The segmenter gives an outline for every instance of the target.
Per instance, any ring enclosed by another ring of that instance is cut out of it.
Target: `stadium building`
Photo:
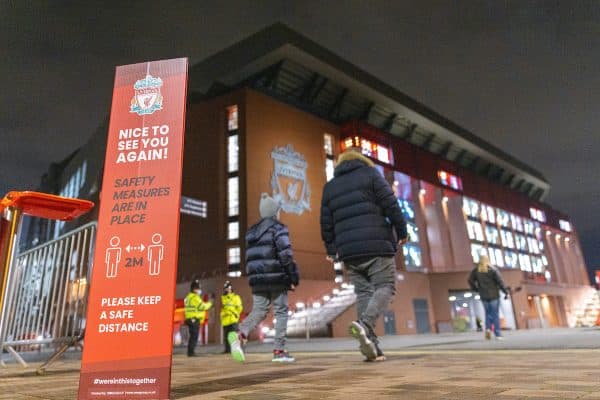
[[[290,333],[304,336],[307,325],[313,335],[342,336],[355,315],[353,289],[344,281],[343,266],[327,263],[320,235],[319,216],[322,187],[332,177],[336,156],[347,147],[360,147],[391,185],[408,221],[410,240],[397,255],[397,295],[378,328],[380,334],[401,334],[471,330],[484,313],[479,297],[468,289],[467,276],[483,251],[502,272],[506,282],[515,290],[512,297],[501,301],[502,325],[507,329],[581,325],[585,303],[593,295],[575,227],[566,215],[544,203],[551,186],[540,172],[310,40],[278,23],[190,67],[184,160],[178,277],[178,297],[183,297],[192,278],[202,278],[205,291],[220,294],[223,282],[230,278],[250,311],[251,297],[244,274],[244,236],[247,228],[258,220],[258,201],[264,191],[283,201],[282,221],[288,225],[302,279],[298,290],[290,294]],[[85,145],[59,164],[53,165],[43,179],[41,190],[98,201],[101,182],[107,127],[104,123]],[[30,246],[58,236],[76,227],[73,223],[30,222],[25,243]],[[209,326],[211,342],[220,340],[218,314],[213,311]],[[268,334],[271,320],[261,329]],[[96,218],[93,214],[76,225]]]

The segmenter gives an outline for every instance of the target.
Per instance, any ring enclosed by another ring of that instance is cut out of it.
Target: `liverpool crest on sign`
[[[133,86],[135,94],[131,101],[130,112],[140,115],[146,115],[151,114],[158,110],[162,109],[163,98],[161,94],[160,89],[163,83],[162,79],[157,77],[155,78],[148,74],[145,78],[137,81]]]
[[[271,156],[274,161],[274,169],[271,180],[271,185],[274,199],[280,202],[284,212],[293,213],[300,215],[306,210],[310,211],[310,187],[307,181],[306,174],[307,163],[302,155],[294,150],[292,145],[288,145],[284,147],[275,147],[271,153]]]

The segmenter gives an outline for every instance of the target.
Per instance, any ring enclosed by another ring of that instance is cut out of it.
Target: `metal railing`
[[[19,254],[14,258],[9,270],[6,298],[0,315],[2,330],[0,334],[0,349],[7,349],[22,365],[27,365],[18,353],[42,349],[42,345],[69,346],[75,344],[82,338],[85,326],[86,308],[96,230],[96,223],[92,222],[76,229],[60,237]]]

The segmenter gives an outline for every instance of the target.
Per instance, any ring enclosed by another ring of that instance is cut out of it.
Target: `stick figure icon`
[[[118,270],[118,265],[120,261],[121,257],[121,249],[122,248],[118,247],[120,242],[120,238],[114,235],[109,242],[111,247],[107,248],[105,254],[105,260],[107,268],[106,273],[106,278],[116,278]]]
[[[164,251],[164,247],[161,243],[162,237],[159,233],[155,233],[152,237],[152,245],[148,246],[149,275],[160,275],[160,266],[163,259]]]

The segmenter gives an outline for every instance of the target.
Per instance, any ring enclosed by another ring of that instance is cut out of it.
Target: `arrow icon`
[[[129,243],[125,248],[125,250],[129,253],[131,250],[136,251],[144,251],[144,250],[146,247],[142,244],[141,244],[138,246],[131,246]]]

